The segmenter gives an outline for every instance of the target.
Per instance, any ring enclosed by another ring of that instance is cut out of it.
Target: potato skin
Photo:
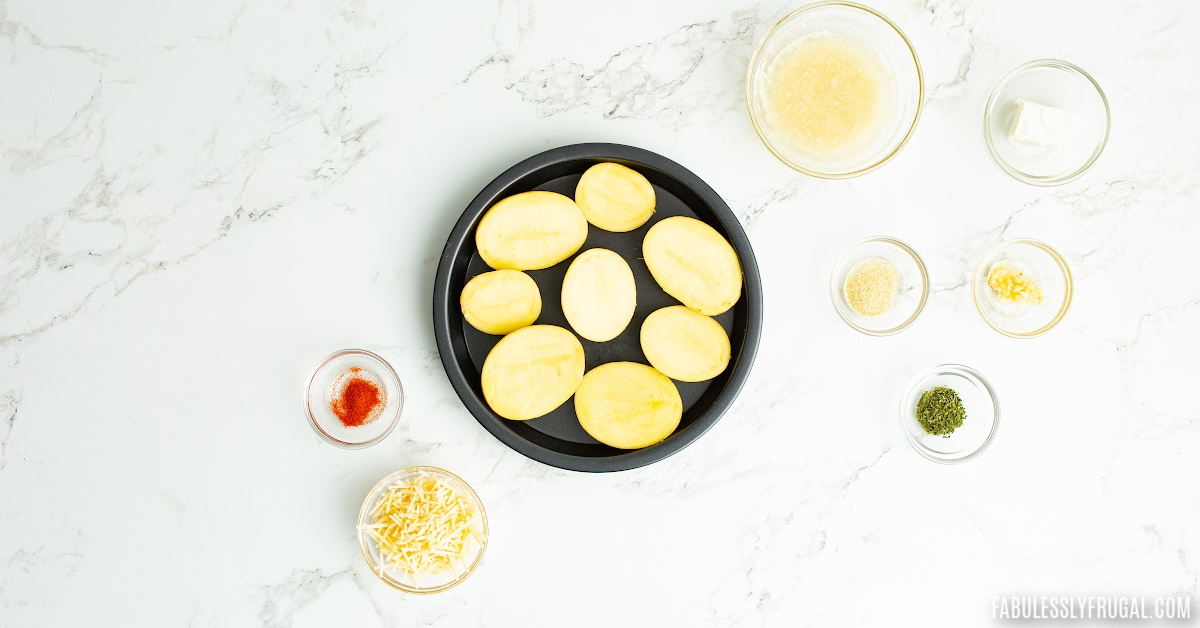
[[[653,367],[674,380],[686,382],[699,382],[714,378],[727,368],[732,353],[728,335],[720,324],[713,319],[684,306],[669,306],[655,311],[644,320],[640,332],[641,347],[647,359]]]
[[[539,289],[535,281],[523,272],[505,269],[488,272],[475,276],[465,285],[460,298],[460,305],[465,320],[481,332],[493,335],[504,335],[534,323],[540,314],[542,302]]]
[[[671,380],[651,367],[633,362],[613,362],[596,367],[585,375],[575,395],[575,410],[581,425],[587,433],[600,442],[619,449],[639,449],[658,443],[674,432],[682,417],[682,402],[677,388]]]
[[[612,232],[628,232],[642,226],[654,213],[656,205],[656,195],[653,187],[645,177],[636,171],[619,164],[607,162],[593,165],[582,175],[575,192],[575,199],[588,222],[601,229]]]
[[[581,248],[587,236],[588,223],[573,200],[563,195],[546,191],[530,191],[508,197],[496,203],[485,213],[476,230],[476,246],[484,262],[494,269],[533,270],[548,268],[568,258]]]
[[[653,277],[663,290],[686,306],[705,315],[714,316],[725,312],[739,300],[742,282],[741,267],[733,247],[711,226],[690,217],[676,216],[661,220],[648,230],[642,245],[643,257]]]
[[[618,254],[608,249],[596,248],[584,252],[577,256],[568,269],[563,281],[561,299],[562,308],[567,321],[578,335],[593,342],[606,342],[620,335],[632,320],[636,307],[636,282],[628,263]]]
[[[507,335],[498,342],[485,359],[481,374],[481,382],[484,396],[489,406],[501,417],[512,420],[529,420],[548,414],[570,399],[582,381],[585,366],[583,348],[578,339],[568,330],[553,325],[534,325],[519,329]]]

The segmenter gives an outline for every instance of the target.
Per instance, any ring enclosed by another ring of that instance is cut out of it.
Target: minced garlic
[[[988,285],[999,299],[1012,303],[1022,305],[1037,305],[1041,303],[1043,298],[1042,289],[1036,280],[1025,273],[1010,261],[1004,260],[993,265],[990,269],[988,275]]]
[[[882,258],[867,258],[855,264],[848,273],[843,286],[843,292],[847,305],[858,314],[868,317],[878,316],[892,307],[901,275],[896,267],[890,262]]]

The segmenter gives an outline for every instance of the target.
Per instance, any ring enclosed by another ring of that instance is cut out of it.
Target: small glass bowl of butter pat
[[[1109,105],[1102,89],[1087,72],[1068,62],[1044,58],[1024,64],[1009,72],[992,91],[984,111],[984,138],[990,156],[1003,171],[1018,180],[1032,185],[1049,186],[1064,184],[1082,175],[1098,160],[1108,140],[1110,125]]]

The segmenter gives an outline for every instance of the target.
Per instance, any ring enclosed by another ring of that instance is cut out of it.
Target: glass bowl
[[[1047,244],[1031,239],[1017,239],[1005,242],[994,248],[981,259],[972,280],[972,292],[976,309],[987,324],[1000,333],[1013,338],[1031,338],[1049,331],[1065,316],[1071,303],[1073,288],[1072,278],[1068,265],[1061,255]],[[1007,303],[998,299],[988,283],[988,275],[993,265],[1002,261],[1008,261],[1031,277],[1041,286],[1043,296],[1041,304],[1026,306]]]
[[[994,390],[982,375],[973,369],[961,365],[947,364],[937,367],[919,376],[902,399],[899,410],[901,428],[912,447],[925,458],[940,463],[957,463],[967,460],[983,451],[993,439],[999,424],[1000,412],[998,399]],[[916,405],[923,392],[942,385],[956,391],[962,400],[966,415],[962,426],[946,437],[928,434],[916,418]]]
[[[313,372],[306,385],[304,396],[306,414],[312,427],[324,440],[338,447],[349,449],[365,448],[380,442],[390,434],[397,424],[403,408],[404,395],[400,380],[393,368],[383,358],[372,352],[360,349],[346,349],[335,352],[324,359]],[[344,425],[330,407],[341,382],[352,373],[357,374],[375,384],[382,392],[384,399],[384,407],[374,419],[361,425],[350,427]]]
[[[1065,61],[1050,59],[1040,59],[1021,65],[1004,76],[990,94],[985,106],[983,123],[985,144],[992,159],[1003,171],[1019,181],[1038,186],[1052,186],[1067,183],[1082,175],[1097,161],[1105,147],[1110,133],[1111,115],[1107,98],[1097,82],[1081,68]],[[1042,147],[1010,139],[1008,133],[1014,114],[1015,104],[1019,99],[1073,112],[1079,126],[1068,140],[1057,146]]]
[[[869,335],[882,336],[897,333],[915,321],[925,306],[928,296],[928,278],[925,266],[919,255],[908,245],[893,238],[877,236],[856,243],[843,253],[833,268],[830,277],[830,292],[834,308],[845,323],[856,330]],[[844,288],[847,275],[859,262],[873,258],[881,258],[895,266],[900,276],[894,302],[888,310],[878,316],[864,316],[853,310],[847,303]]]
[[[913,134],[923,106],[924,88],[922,71],[914,48],[896,24],[871,8],[850,2],[830,1],[807,5],[787,14],[767,32],[752,56],[747,73],[747,104],[752,125],[762,141],[775,156],[793,169],[809,175],[824,178],[849,178],[874,170],[895,156]],[[861,141],[830,154],[816,154],[798,145],[781,132],[769,105],[769,93],[780,54],[805,38],[833,36],[852,49],[865,52],[870,63],[879,67],[881,111],[874,124]]]
[[[488,543],[488,522],[483,505],[475,491],[461,478],[440,468],[425,466],[418,466],[397,471],[385,477],[371,489],[363,502],[357,521],[357,535],[362,555],[371,571],[385,583],[398,590],[416,594],[431,594],[448,590],[463,582],[472,574],[483,558]],[[454,571],[430,575],[416,582],[409,574],[384,563],[376,541],[362,527],[371,524],[374,507],[392,485],[420,477],[432,477],[447,483],[463,494],[478,514],[476,523],[477,541]]]

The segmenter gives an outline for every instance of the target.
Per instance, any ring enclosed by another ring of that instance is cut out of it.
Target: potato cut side
[[[606,342],[621,334],[632,319],[636,306],[636,283],[631,269],[626,261],[618,254],[609,249],[589,249],[581,254],[572,262],[565,275],[562,288],[562,306],[565,317],[577,334],[594,342]]]
[[[607,162],[593,165],[582,175],[575,192],[575,200],[588,222],[601,229],[613,232],[629,232],[641,226],[653,215],[656,205],[655,189],[643,175],[623,165]]]
[[[476,246],[483,260],[493,269],[534,270],[548,268],[568,258],[581,248],[587,236],[587,221],[573,200],[561,194],[543,191],[530,191],[511,196],[498,202],[485,213],[476,230]]]
[[[740,297],[742,274],[738,258],[732,246],[712,227],[694,218],[677,216],[664,219],[650,228],[643,241],[642,250],[645,261],[653,277],[664,291],[685,305],[705,315],[714,316],[727,311]]]
[[[712,379],[725,370],[730,360],[731,350],[729,337],[723,327],[713,319],[683,306],[669,306],[651,313],[643,322],[640,332],[641,346],[646,357],[654,368],[673,379],[685,382],[698,382]]]
[[[568,400],[579,386],[584,374],[584,351],[578,339],[569,331],[560,327],[548,325],[532,325],[510,333],[499,341],[485,359],[481,376],[482,387],[485,399],[492,410],[504,418],[514,420],[529,420],[548,414]]]
[[[619,449],[638,449],[652,445],[663,440],[675,430],[681,420],[683,408],[678,389],[670,379],[649,366],[630,362],[615,362],[598,366],[586,374],[575,395],[575,410],[581,425],[588,434],[602,443]]]
[[[478,275],[470,280],[463,289],[460,300],[461,309],[467,322],[484,334],[503,335],[534,323],[540,314],[542,302],[539,289],[535,281],[523,272],[512,270],[497,270]]]

